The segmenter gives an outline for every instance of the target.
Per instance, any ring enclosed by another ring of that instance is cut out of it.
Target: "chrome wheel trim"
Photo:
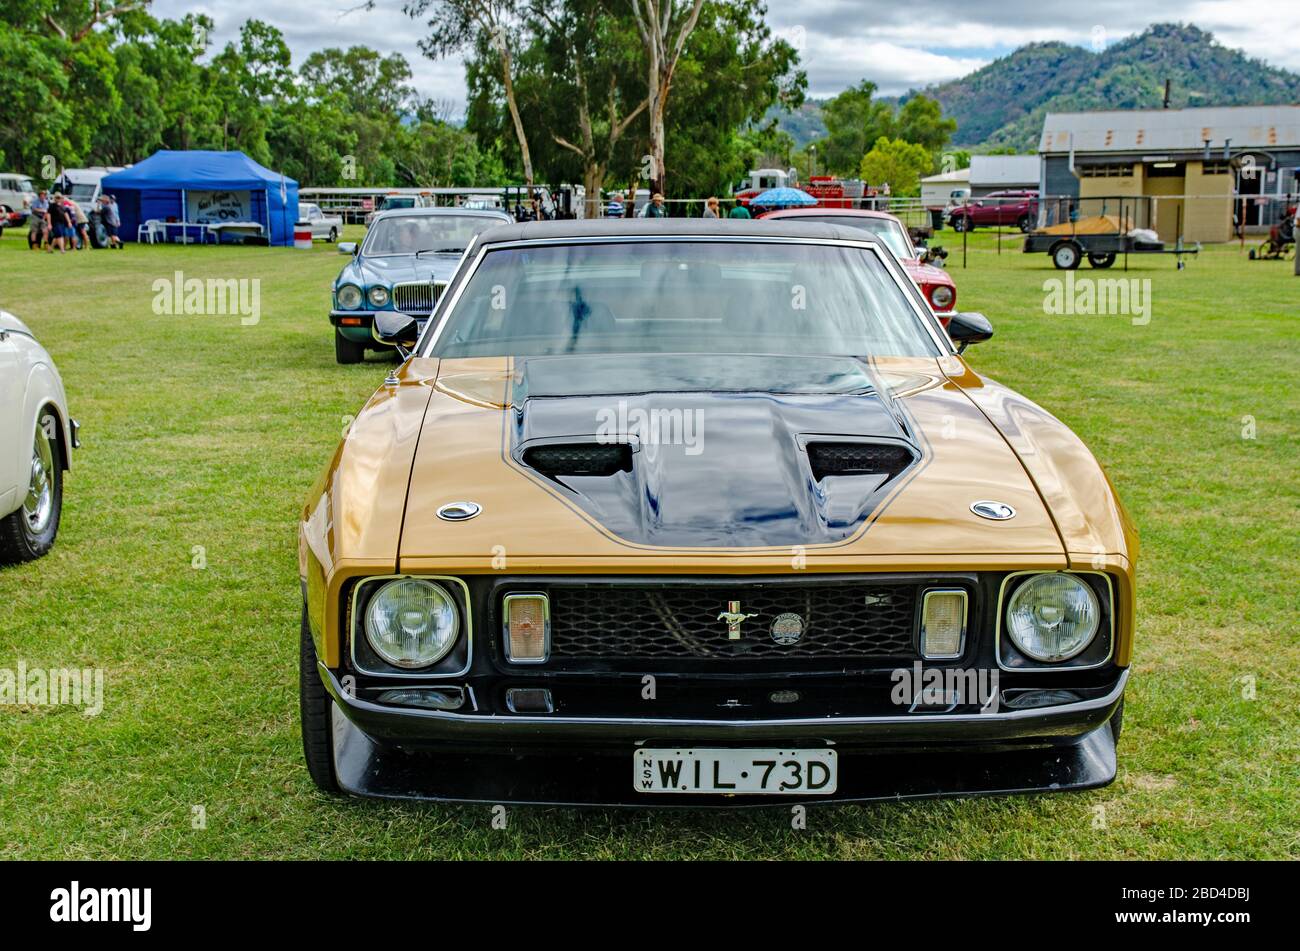
[[[34,439],[32,463],[28,491],[23,507],[29,530],[35,535],[41,535],[48,527],[53,514],[55,469],[53,449],[43,426],[38,425]]]

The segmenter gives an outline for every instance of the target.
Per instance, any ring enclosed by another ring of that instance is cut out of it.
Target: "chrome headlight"
[[[370,288],[368,295],[369,300],[372,305],[377,308],[381,308],[385,306],[389,299],[389,292],[387,288],[379,285],[377,285]]]
[[[370,646],[387,662],[397,667],[410,669],[430,666],[445,656],[455,644],[459,628],[459,614],[454,600],[444,587],[434,582],[415,578],[405,578],[388,581],[371,598],[365,613],[365,633]]]
[[[1091,643],[1099,628],[1101,612],[1097,597],[1089,585],[1077,577],[1066,573],[1049,573],[1035,576],[1020,585],[1010,599],[1006,613],[1007,632],[1015,646],[1031,659],[1049,663],[1065,661],[1076,656]]]
[[[341,309],[355,309],[361,306],[363,298],[361,289],[355,285],[349,284],[344,284],[339,287],[336,292],[336,298]]]
[[[954,295],[952,288],[946,285],[937,285],[932,287],[930,294],[930,299],[933,306],[936,310],[944,310],[952,306]]]

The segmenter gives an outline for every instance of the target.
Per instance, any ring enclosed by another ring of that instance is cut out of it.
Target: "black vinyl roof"
[[[865,229],[787,219],[773,219],[634,218],[549,221],[532,221],[520,224],[508,224],[485,231],[477,239],[482,245],[526,240],[607,237],[613,239],[621,237],[689,237],[716,236],[724,239],[730,237],[779,237],[871,241],[874,237]]]

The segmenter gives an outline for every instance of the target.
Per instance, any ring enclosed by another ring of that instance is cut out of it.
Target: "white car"
[[[341,217],[325,215],[317,204],[311,203],[299,203],[298,221],[310,223],[313,240],[321,237],[332,243],[337,240],[342,231],[344,222]]]
[[[52,359],[21,320],[0,309],[0,564],[33,560],[48,552],[55,541],[61,516],[64,472],[69,468],[70,450],[79,446],[77,422],[69,415],[64,387]]]

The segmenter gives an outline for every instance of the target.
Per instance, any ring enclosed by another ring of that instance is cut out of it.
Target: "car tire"
[[[1082,250],[1079,245],[1071,241],[1067,241],[1057,244],[1051,251],[1053,262],[1056,268],[1066,270],[1073,270],[1079,267],[1082,257]]]
[[[1017,221],[1017,227],[1021,233],[1028,233],[1032,228],[1032,220],[1030,216],[1026,214],[1021,216]]]
[[[100,215],[96,214],[91,217],[89,224],[89,233],[91,246],[96,249],[103,249],[107,247],[109,243],[108,233]]]
[[[952,228],[955,232],[960,233],[970,230],[967,218],[963,216],[954,216],[950,223]]]
[[[322,683],[317,667],[317,657],[304,603],[302,613],[300,640],[300,712],[303,752],[309,774],[317,787],[325,792],[334,793],[340,792],[333,766],[333,701]]]
[[[1106,253],[1089,253],[1087,257],[1090,264],[1093,268],[1102,269],[1108,268],[1112,266],[1116,259],[1116,254],[1112,252]]]
[[[328,243],[333,243],[337,241],[338,233],[337,228],[331,228],[328,235],[327,240]]]
[[[1109,722],[1112,732],[1114,741],[1117,745],[1122,731],[1122,727],[1124,708],[1124,699],[1121,698],[1120,704],[1110,719]]]
[[[365,345],[351,340],[346,337],[336,327],[335,340],[335,351],[337,364],[348,365],[361,363],[364,359],[365,353]]]
[[[14,564],[33,560],[46,554],[55,542],[61,518],[63,487],[62,452],[57,434],[61,424],[53,411],[47,408],[39,413],[33,438],[32,465],[26,496],[18,508],[0,521],[0,563]]]

